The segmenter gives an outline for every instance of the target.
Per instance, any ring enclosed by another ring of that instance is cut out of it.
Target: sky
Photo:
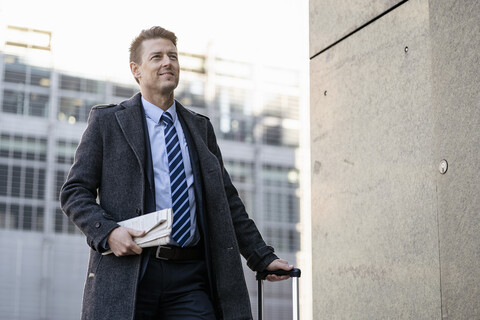
[[[62,0],[0,0],[0,23],[52,31],[52,46],[54,66],[58,69],[93,75],[109,79],[131,79],[128,63],[128,49],[132,40],[141,30],[155,25],[159,25],[176,33],[178,40],[177,44],[179,51],[198,53],[205,53],[208,46],[219,56],[237,60],[296,69],[308,66],[308,0],[172,0],[168,1],[137,0],[133,1],[113,0],[82,0],[78,1]]]

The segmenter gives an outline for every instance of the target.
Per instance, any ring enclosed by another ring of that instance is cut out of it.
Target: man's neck
[[[168,95],[156,94],[149,94],[142,92],[142,96],[148,101],[158,107],[165,111],[173,104],[174,100],[174,96],[173,92]]]

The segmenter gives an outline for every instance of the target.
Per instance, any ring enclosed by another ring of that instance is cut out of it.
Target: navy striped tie
[[[164,133],[169,167],[173,215],[172,239],[175,240],[182,248],[189,237],[190,231],[190,210],[188,194],[188,188],[185,171],[180,144],[176,130],[173,124],[173,118],[170,113],[164,112],[161,119],[165,124]]]

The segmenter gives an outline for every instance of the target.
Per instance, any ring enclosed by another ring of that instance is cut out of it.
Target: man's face
[[[131,68],[132,72],[139,81],[142,92],[153,94],[171,94],[178,84],[179,80],[179,75],[180,69],[178,59],[178,54],[176,46],[170,40],[161,38],[145,40],[142,44],[142,59],[141,64],[131,63]]]

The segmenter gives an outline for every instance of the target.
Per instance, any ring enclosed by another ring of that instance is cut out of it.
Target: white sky
[[[132,1],[114,0],[0,0],[0,23],[49,30],[53,32],[53,40],[54,64],[57,69],[73,71],[113,79],[131,79],[128,63],[128,48],[132,39],[142,30],[156,24],[175,32],[179,39],[178,46],[180,51],[204,53],[210,41],[218,56],[290,68],[302,68],[308,65],[308,0],[169,0],[136,0]]]

